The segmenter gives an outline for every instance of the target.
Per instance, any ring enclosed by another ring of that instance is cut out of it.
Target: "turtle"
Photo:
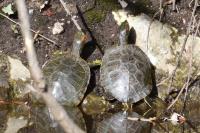
[[[106,49],[104,54],[102,58],[102,63],[100,69],[100,85],[102,89],[103,87],[103,92],[105,96],[108,100],[115,99],[123,103],[127,103],[127,105],[135,103],[143,99],[147,96],[149,95],[152,90],[152,65],[148,57],[147,56],[141,49],[130,42],[128,42],[128,38],[130,37],[128,33],[130,31],[129,28],[127,20],[120,25],[119,31],[120,29],[119,36],[119,45]]]
[[[80,31],[78,31],[75,35],[74,39],[73,44],[72,50],[67,52],[55,54],[44,66],[43,69],[44,75],[49,89],[52,93],[52,94],[61,105],[76,106],[78,105],[83,98],[90,80],[90,68],[88,64],[85,60],[80,57],[80,53],[86,41],[87,36],[86,36],[84,32]]]

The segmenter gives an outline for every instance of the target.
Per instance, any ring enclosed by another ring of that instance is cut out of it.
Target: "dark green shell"
[[[105,93],[111,94],[113,97],[122,102],[129,103],[135,103],[149,95],[152,89],[152,81],[151,68],[151,64],[149,59],[142,50],[135,46],[129,45],[123,45],[115,47],[106,50],[102,60],[102,66],[100,69],[100,82],[101,86],[105,89]]]
[[[43,69],[46,79],[48,86],[48,87],[54,96],[60,103],[64,105],[75,106],[79,104],[83,97],[85,92],[86,92],[87,86],[89,82],[90,76],[90,69],[86,61],[72,54],[68,53],[69,54],[60,54],[55,56],[49,61],[48,61]]]

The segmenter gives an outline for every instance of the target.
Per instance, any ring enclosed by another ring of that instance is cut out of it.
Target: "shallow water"
[[[187,133],[200,132],[200,102],[199,97],[194,96],[200,94],[195,90],[195,95],[189,96],[187,102],[186,106],[184,110],[182,110],[183,106],[183,101],[182,97],[172,109],[172,110],[166,112],[166,108],[167,106],[161,99],[157,98],[153,100],[146,98],[147,102],[142,101],[133,106],[132,105],[132,109],[125,109],[120,103],[116,102],[111,103],[107,103],[107,106],[101,106],[105,109],[96,108],[93,106],[82,106],[75,108],[65,107],[66,110],[70,117],[74,120],[76,124],[84,130],[89,133],[163,133],[167,132],[178,133],[184,132]],[[53,117],[48,109],[44,106],[39,105],[35,106],[17,105],[0,105],[0,133],[14,133],[15,131],[18,133],[63,133],[62,128],[54,121]],[[168,118],[168,120],[173,113],[174,112],[181,114],[186,118],[185,122],[181,124],[173,125],[171,121],[163,121],[164,118]],[[149,122],[129,120],[128,117],[137,118],[151,118],[155,117],[159,118],[154,124]],[[146,103],[151,102],[151,107]],[[93,102],[97,105],[98,106],[97,102]]]

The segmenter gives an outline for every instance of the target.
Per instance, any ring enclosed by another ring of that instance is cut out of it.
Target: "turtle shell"
[[[149,95],[152,89],[152,81],[151,68],[151,64],[149,59],[141,49],[135,46],[129,45],[123,45],[112,48],[106,50],[102,60],[102,66],[100,69],[100,83],[103,88],[104,88],[105,92],[106,93],[111,94],[113,97],[122,102],[129,103],[135,103]]]
[[[73,106],[75,106],[79,104],[83,97],[85,92],[86,92],[87,86],[89,82],[90,76],[90,69],[86,61],[85,61],[79,57],[71,53],[67,53],[69,54],[62,54],[54,56],[51,60],[47,62],[43,69],[46,80],[49,88],[53,95],[57,100],[59,102],[64,105]]]

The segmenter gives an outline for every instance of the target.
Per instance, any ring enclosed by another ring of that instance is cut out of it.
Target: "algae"
[[[105,19],[106,15],[109,11],[111,11],[115,10],[120,9],[120,4],[115,0],[96,0],[95,8],[91,10],[88,11],[84,14],[89,25],[93,25],[93,24],[101,22]]]
[[[106,12],[99,10],[93,9],[95,10],[92,10],[88,12],[86,12],[86,15],[85,13],[87,21],[89,24],[93,24],[98,23],[104,20],[105,16],[106,16]]]

